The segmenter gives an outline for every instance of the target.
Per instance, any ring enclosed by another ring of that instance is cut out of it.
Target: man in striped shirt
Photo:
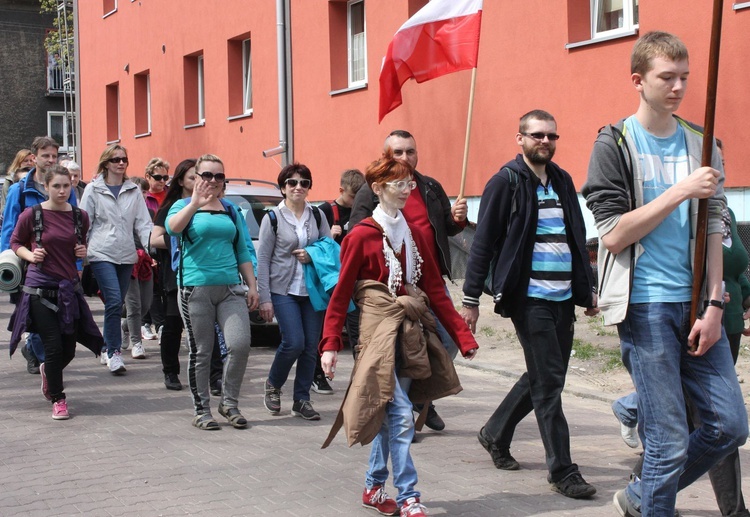
[[[568,425],[562,409],[561,397],[572,346],[576,304],[586,308],[585,315],[598,313],[593,277],[585,245],[585,227],[574,184],[569,174],[552,162],[559,137],[555,119],[546,111],[534,110],[521,117],[516,141],[522,151],[489,180],[481,199],[477,229],[468,261],[465,281],[462,316],[474,332],[479,314],[479,300],[489,272],[495,312],[511,318],[524,351],[527,369],[479,433],[478,439],[491,456],[496,468],[515,471],[521,467],[509,452],[516,425],[534,409],[544,446],[551,489],[571,498],[586,498],[595,494],[596,489],[585,481],[571,458]]]

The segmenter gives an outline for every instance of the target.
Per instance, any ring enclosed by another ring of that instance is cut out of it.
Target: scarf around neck
[[[388,287],[394,299],[404,282],[412,284],[416,284],[421,277],[421,268],[423,260],[415,244],[410,230],[401,212],[397,211],[396,216],[392,217],[385,213],[379,204],[373,212],[372,217],[383,229],[383,251],[386,263],[389,270]],[[402,272],[401,263],[399,258],[402,248],[405,252],[406,271]]]

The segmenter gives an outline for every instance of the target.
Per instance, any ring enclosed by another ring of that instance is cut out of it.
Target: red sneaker
[[[53,409],[52,418],[56,420],[64,420],[69,419],[69,414],[67,406],[66,399],[60,399],[53,403]]]
[[[427,510],[420,502],[418,498],[408,498],[402,505],[400,511],[400,517],[427,517]]]
[[[395,516],[399,515],[399,508],[397,502],[386,494],[382,486],[376,486],[371,489],[364,488],[362,502],[363,507],[373,509],[377,511],[382,515]]]

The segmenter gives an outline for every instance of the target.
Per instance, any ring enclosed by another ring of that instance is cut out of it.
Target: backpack
[[[40,203],[32,206],[33,222],[34,241],[37,247],[42,247],[42,234],[44,229],[43,224],[43,210]],[[77,244],[82,244],[83,240],[82,229],[82,220],[81,209],[71,204]],[[41,269],[43,264],[44,263],[36,265]]]
[[[512,193],[511,206],[511,210],[508,219],[508,224],[506,230],[506,235],[511,223],[511,217],[518,211],[516,194],[519,181],[519,176],[517,172],[507,167],[504,168],[508,171],[509,181],[509,185]],[[494,251],[490,264],[490,267],[484,283],[484,292],[494,297],[493,286],[493,281],[494,273],[500,253],[499,249]]]
[[[275,211],[272,208],[268,213],[274,235],[277,233],[278,223],[278,219]],[[317,206],[311,205],[312,210],[314,218],[315,218],[318,230],[320,230],[321,222],[321,214],[319,209]]]
[[[181,248],[184,239],[192,245],[193,240],[189,237],[189,230],[195,216],[195,213],[189,221],[179,237],[175,236],[170,236],[171,260],[171,269],[176,272],[182,267],[182,259]],[[237,213],[231,204],[220,197],[221,204],[230,217],[233,223],[237,226]],[[233,241],[233,246],[236,255],[236,248],[239,238],[239,229],[235,228],[235,235]],[[186,204],[189,203],[191,198],[186,198]]]

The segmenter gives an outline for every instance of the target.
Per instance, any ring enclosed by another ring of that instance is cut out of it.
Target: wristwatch
[[[722,299],[721,301],[712,299],[706,302],[706,307],[711,306],[716,307],[722,310],[726,309],[725,308],[725,303]]]

